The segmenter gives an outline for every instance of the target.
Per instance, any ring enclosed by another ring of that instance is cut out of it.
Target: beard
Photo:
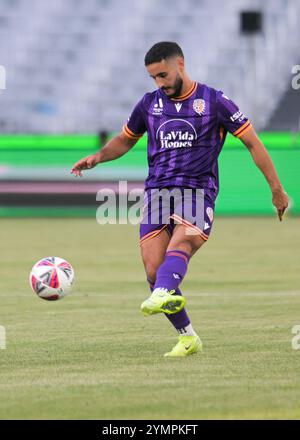
[[[169,87],[166,89],[170,89],[170,88],[174,89],[174,92],[172,94],[168,94],[166,95],[170,98],[175,98],[181,95],[182,85],[183,85],[183,81],[181,77],[177,76],[176,80],[173,86],[174,87]],[[162,90],[165,90],[165,88],[162,88]]]

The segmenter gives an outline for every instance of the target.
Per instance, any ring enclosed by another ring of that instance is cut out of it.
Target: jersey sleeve
[[[240,110],[236,104],[220,91],[217,94],[217,104],[218,118],[220,122],[221,126],[225,127],[225,129],[238,138],[243,135],[252,127],[251,123],[247,117]]]
[[[123,131],[126,136],[132,139],[136,139],[137,140],[142,137],[145,132],[147,129],[145,122],[144,116],[143,105],[142,100],[138,102],[138,103],[133,110],[127,121],[127,122],[123,127]]]

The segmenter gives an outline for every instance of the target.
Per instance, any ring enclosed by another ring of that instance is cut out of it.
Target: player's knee
[[[204,240],[200,237],[197,237],[197,239],[191,241],[190,244],[190,255],[192,255],[204,244]]]
[[[199,235],[193,235],[186,237],[186,238],[182,243],[183,246],[182,246],[188,254],[193,255],[205,242],[201,236]]]
[[[145,266],[147,278],[153,285],[155,283],[157,270],[158,269],[157,265],[156,265],[151,262],[147,263],[146,264]]]

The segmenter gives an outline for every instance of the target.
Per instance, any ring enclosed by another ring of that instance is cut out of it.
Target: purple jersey
[[[151,93],[146,93],[136,106],[123,129],[124,133],[132,139],[139,139],[147,130],[148,136],[148,157],[149,173],[145,183],[145,188],[161,188],[173,186],[192,188],[206,188],[211,190],[216,196],[219,190],[218,167],[217,159],[224,143],[228,131],[238,137],[244,134],[251,126],[250,122],[233,102],[220,91],[203,84],[194,82],[189,92],[177,98],[169,98],[163,91],[159,89]]]

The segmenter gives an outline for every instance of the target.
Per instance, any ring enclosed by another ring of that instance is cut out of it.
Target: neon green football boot
[[[198,352],[201,352],[202,350],[203,345],[201,340],[198,335],[192,336],[188,336],[180,335],[178,338],[179,340],[177,344],[173,347],[172,351],[165,354],[164,357],[183,357],[191,355]]]
[[[170,291],[165,288],[155,288],[150,297],[143,302],[141,306],[141,310],[144,315],[147,316],[154,314],[161,313],[172,314],[177,313],[182,310],[186,303],[185,297],[178,295],[174,295],[175,290],[170,290]]]

